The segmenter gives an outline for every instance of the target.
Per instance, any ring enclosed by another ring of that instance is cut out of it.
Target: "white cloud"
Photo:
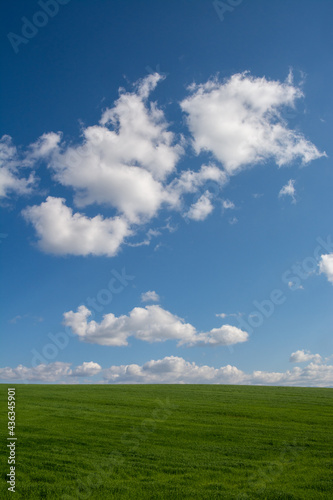
[[[39,239],[38,244],[42,251],[60,255],[66,254],[77,255],[101,255],[114,256],[118,251],[125,238],[131,234],[128,224],[125,219],[117,216],[112,218],[105,219],[100,215],[90,218],[80,213],[73,213],[71,209],[65,205],[65,200],[61,198],[48,197],[46,201],[38,206],[27,207],[22,213],[24,217],[28,222],[32,223],[37,233]]]
[[[205,334],[206,338],[203,342],[213,345],[230,345],[247,341],[248,340],[248,336],[247,332],[243,331],[238,328],[234,326],[228,325],[224,325],[219,328],[214,328],[207,334]]]
[[[184,322],[184,320],[157,305],[149,305],[144,308],[136,307],[128,314],[117,317],[111,313],[105,315],[100,323],[92,320],[87,321],[92,312],[83,305],[75,312],[71,311],[64,313],[64,324],[70,327],[74,333],[83,341],[101,345],[118,346],[128,346],[128,337],[134,337],[142,341],[153,342],[160,342],[168,340],[178,340],[178,346],[185,345],[191,346],[196,345],[230,345],[247,341],[249,337],[247,333],[234,326],[224,325],[220,328],[215,328],[205,333],[198,333],[194,326]]]
[[[187,114],[187,122],[193,137],[193,146],[197,154],[203,151],[209,151],[218,159],[229,174],[233,174],[242,168],[272,159],[280,166],[290,163],[298,158],[307,163],[324,155],[312,143],[308,141],[298,132],[288,129],[281,115],[281,111],[286,107],[294,107],[295,101],[303,96],[301,90],[292,84],[291,77],[284,83],[277,81],[270,81],[265,78],[255,78],[246,72],[241,74],[236,74],[222,83],[215,79],[199,85],[193,84],[189,89],[192,94],[181,102],[181,107]]]
[[[52,132],[48,133],[45,133],[34,143],[29,146],[29,150],[26,156],[26,161],[30,163],[36,160],[48,157],[52,153],[58,150],[59,145],[62,136],[60,132],[57,133]]]
[[[233,202],[227,199],[226,199],[222,201],[222,205],[223,209],[235,209],[235,206]]]
[[[302,290],[304,289],[303,285],[298,285],[292,281],[289,281],[288,283],[288,287],[294,291],[295,290]]]
[[[15,368],[5,367],[7,368],[0,368],[0,379],[9,380],[24,380],[33,381],[54,382],[71,375],[70,363],[56,362],[48,364],[41,364],[35,367],[31,368],[26,367],[22,365],[19,365]]]
[[[97,363],[91,361],[89,362],[83,362],[83,364],[75,368],[72,373],[73,376],[83,376],[87,377],[96,375],[97,374],[102,370],[101,366]]]
[[[20,165],[20,159],[16,147],[12,145],[12,140],[8,135],[4,135],[0,140],[0,198],[7,198],[12,192],[21,195],[31,194],[37,182],[37,180],[33,172],[29,172],[28,176],[23,176],[23,173],[26,169]]]
[[[323,387],[329,387],[333,385],[333,366],[324,364],[312,363],[303,368],[296,367],[283,373],[275,372],[271,372],[255,371],[249,379],[251,384],[278,385],[288,386]]]
[[[0,368],[0,380],[47,382],[70,383],[77,377],[89,377],[98,374],[103,375],[105,383],[123,383],[128,384],[145,383],[177,383],[224,384],[261,385],[296,386],[313,387],[333,387],[333,366],[321,363],[319,359],[302,368],[296,367],[285,372],[270,372],[257,370],[250,373],[246,373],[234,366],[228,365],[217,368],[205,365],[200,366],[194,362],[190,362],[176,356],[167,356],[162,359],[149,361],[141,365],[134,364],[126,365],[115,365],[103,370],[98,363],[86,362],[72,370],[70,363],[56,362],[48,364],[43,364],[30,368],[20,365],[15,368]]]
[[[300,363],[304,362],[313,361],[316,363],[320,363],[322,360],[321,356],[318,354],[311,354],[310,351],[300,350],[297,351],[291,354],[289,361],[295,363]]]
[[[55,181],[74,190],[74,202],[79,212],[68,206],[62,198],[50,197],[38,206],[28,207],[23,213],[27,221],[33,224],[39,240],[38,245],[43,251],[58,254],[115,256],[124,243],[132,246],[149,245],[154,234],[149,232],[142,242],[129,242],[128,237],[133,236],[162,209],[180,211],[187,219],[204,220],[213,210],[213,195],[210,188],[219,189],[228,181],[229,176],[242,167],[274,157],[280,166],[300,157],[304,164],[323,155],[299,134],[287,129],[279,111],[286,106],[294,106],[295,100],[302,96],[301,91],[293,85],[290,77],[286,83],[251,77],[248,73],[234,75],[223,83],[214,80],[191,88],[192,94],[180,104],[186,113],[196,152],[207,149],[224,165],[224,171],[214,164],[202,165],[198,171],[188,170],[177,172],[176,166],[184,152],[185,138],[172,132],[163,112],[150,98],[150,94],[164,77],[154,72],[136,83],[131,93],[122,89],[113,106],[104,111],[98,125],[83,127],[81,140],[73,145],[63,141],[61,132],[47,132],[30,145],[20,161],[8,135],[3,140],[0,155],[4,163],[0,175],[0,196],[7,196],[7,192],[30,193],[36,180],[32,172],[29,177],[22,177],[17,166],[33,167],[43,160],[51,171]],[[100,206],[95,217],[89,217],[80,211],[88,205]],[[186,195],[200,192],[201,197],[189,205]],[[115,216],[106,218],[101,215],[105,207],[115,210]],[[223,200],[224,209],[234,208],[233,201]],[[232,217],[228,223],[235,224],[238,218]]]
[[[72,363],[56,362],[45,364],[41,364],[34,367],[26,367],[22,365],[19,365],[15,368],[6,367],[4,368],[0,368],[0,380],[37,381],[48,383],[66,381],[67,383],[71,383],[71,377],[79,377],[83,376],[88,377],[98,374],[102,369],[100,365],[92,361],[90,362],[82,362],[84,363],[73,370],[70,368]]]
[[[63,142],[61,132],[44,134],[28,148],[25,161],[30,165],[43,159],[53,174],[54,179],[61,184],[74,190],[74,204],[80,208],[92,205],[108,206],[116,210],[116,217],[106,220],[100,215],[91,219],[80,213],[73,214],[62,199],[50,197],[38,207],[28,207],[23,215],[34,225],[38,236],[40,248],[47,252],[80,255],[115,255],[127,236],[136,234],[141,226],[157,215],[160,209],[183,211],[183,196],[188,193],[195,193],[209,181],[222,186],[227,180],[227,175],[214,165],[204,165],[196,172],[189,170],[177,173],[176,165],[183,153],[183,138],[170,131],[162,110],[153,102],[148,102],[149,95],[163,77],[154,73],[139,81],[132,92],[121,90],[119,98],[112,107],[105,110],[98,124],[83,128],[81,142],[70,145]],[[192,209],[194,217],[202,217],[213,209],[206,194],[197,207]],[[132,246],[149,245],[154,234],[149,232],[143,242],[126,242]],[[58,242],[59,214],[65,229],[60,232],[61,238]],[[93,235],[96,230],[99,236],[97,242]]]
[[[201,221],[206,219],[211,212],[212,212],[214,208],[211,201],[211,194],[207,191],[193,204],[192,204],[189,210],[186,215],[187,218],[197,221]]]
[[[319,266],[320,273],[324,273],[326,276],[329,282],[333,283],[333,253],[329,253],[331,254],[327,254],[321,255]]]
[[[152,301],[154,302],[158,302],[160,299],[159,295],[154,291],[148,291],[146,292],[141,294],[141,301],[144,302],[148,302]]]
[[[231,218],[230,218],[228,222],[229,222],[230,225],[233,225],[238,223],[238,219],[237,217],[233,217]]]
[[[189,362],[180,357],[169,356],[162,359],[150,361],[141,366],[136,364],[128,365],[112,366],[104,371],[105,382],[114,383],[179,383],[226,384],[265,385],[329,387],[333,385],[333,365],[311,363],[304,368],[295,367],[293,370],[289,370],[285,372],[275,372],[255,371],[248,374],[231,365],[216,368],[209,366],[200,366],[193,362]]]
[[[217,369],[207,366],[198,366],[193,362],[189,362],[180,357],[169,356],[162,359],[149,361],[142,366],[136,365],[129,365],[113,366],[104,371],[104,377],[108,382],[125,383],[233,383],[238,383],[242,381],[243,377],[243,372],[234,367],[229,365]]]
[[[279,197],[288,196],[290,196],[292,199],[292,203],[296,203],[296,199],[295,197],[296,191],[294,185],[296,180],[290,179],[287,184],[283,186],[279,192]]]
[[[62,184],[73,188],[75,192],[75,204],[81,207],[96,203],[109,205],[115,208],[132,223],[144,222],[155,216],[162,204],[167,202],[164,181],[175,169],[176,164],[183,153],[181,143],[175,144],[175,135],[169,129],[163,113],[154,103],[148,103],[149,94],[163,77],[156,74],[148,76],[137,84],[135,91],[131,93],[122,92],[112,108],[106,109],[98,125],[88,127],[83,130],[82,144],[74,146],[65,146],[53,148],[53,153],[48,163],[55,175],[56,180]]]
[[[168,196],[169,203],[173,206],[178,206],[182,195],[188,193],[195,193],[207,182],[213,182],[217,189],[227,183],[228,179],[227,175],[214,164],[209,164],[207,165],[202,165],[199,171],[197,172],[189,170],[184,171],[167,186]]]

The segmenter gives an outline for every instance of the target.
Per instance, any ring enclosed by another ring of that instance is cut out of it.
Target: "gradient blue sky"
[[[333,386],[332,347],[332,259],[323,264],[320,254],[331,255],[333,248],[321,246],[317,268],[299,280],[299,289],[288,284],[295,272],[285,273],[313,256],[319,240],[333,237],[332,224],[332,26],[333,2],[243,0],[220,19],[211,1],[70,1],[26,42],[18,44],[16,54],[7,33],[22,34],[23,16],[30,20],[41,8],[36,1],[14,1],[2,6],[1,35],[1,135],[10,135],[19,159],[13,176],[27,178],[32,170],[39,179],[30,193],[8,188],[1,199],[2,218],[0,247],[2,263],[1,312],[2,345],[1,354],[2,381],[56,382],[137,381],[209,381],[208,369],[191,376],[193,365],[219,368],[231,365],[246,375],[217,374],[213,382],[240,383],[280,383]],[[89,217],[115,217],[115,209],[102,203],[82,207],[75,204],[73,187],[56,182],[45,158],[23,167],[30,146],[46,133],[61,132],[63,145],[80,145],[82,128],[97,125],[104,110],[113,108],[121,87],[123,94],[135,92],[134,82],[146,81],[156,72],[163,76],[149,97],[164,114],[167,130],[174,134],[174,144],[182,142],[184,151],[175,165],[170,181],[189,169],[196,172],[209,163],[225,172],[225,165],[209,150],[196,154],[191,143],[194,136],[180,103],[190,96],[189,84],[204,84],[216,76],[220,90],[233,75],[249,71],[244,77],[255,85],[261,77],[303,91],[303,97],[295,100],[295,109],[281,106],[281,115],[271,120],[284,120],[285,126],[314,145],[320,154],[303,166],[300,157],[279,168],[276,157],[267,155],[266,161],[247,163],[241,171],[234,172],[223,186],[211,183],[183,196],[181,210],[159,209],[153,217],[136,227],[134,235],[124,240],[115,255],[56,255],[40,249],[34,226],[22,216],[22,209],[43,204],[48,196],[65,199],[68,207]],[[248,341],[226,345],[177,346],[177,341],[146,342],[130,336],[127,346],[112,346],[80,341],[77,335],[68,336],[68,345],[45,357],[45,345],[52,343],[48,335],[64,331],[63,313],[76,310],[107,288],[113,269],[120,273],[123,268],[133,279],[94,315],[99,323],[105,314],[126,315],[134,308],[155,304],[205,333],[226,324],[248,332]],[[267,300],[274,289],[282,290],[283,302],[257,327],[251,328],[251,314],[259,311],[253,302]],[[165,359],[165,369],[155,380],[147,367],[138,378],[117,367]],[[186,215],[208,188],[213,211],[203,220],[192,220]],[[34,369],[36,352],[49,364],[40,376]],[[142,302],[141,294],[154,290],[160,299],[155,302]],[[278,196],[291,179],[296,192]],[[158,230],[147,245],[134,246],[145,240],[150,229]],[[282,374],[275,377],[265,374],[257,379],[252,374],[257,371]],[[121,375],[117,381],[106,370],[113,366]],[[234,208],[222,208],[226,199],[234,203]],[[19,364],[27,368],[22,377],[16,368]],[[176,362],[183,372],[175,378]],[[94,362],[103,369],[95,368],[82,363]],[[89,367],[75,372],[75,366]]]

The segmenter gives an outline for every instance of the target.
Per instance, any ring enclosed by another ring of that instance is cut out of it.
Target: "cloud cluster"
[[[255,371],[248,375],[234,366],[228,365],[220,368],[216,368],[209,366],[199,366],[195,363],[186,361],[180,357],[170,356],[163,359],[150,361],[141,366],[135,364],[129,365],[113,366],[104,371],[104,377],[107,383],[186,383],[221,384],[265,385],[306,386],[328,387],[333,385],[333,366],[315,363],[311,363],[303,369],[296,367],[283,373],[277,372],[273,372]]]
[[[189,89],[192,94],[181,102],[181,107],[187,115],[187,122],[193,137],[193,146],[197,154],[203,151],[211,152],[229,174],[234,174],[242,168],[272,159],[280,166],[288,164],[299,157],[304,164],[324,155],[312,143],[308,141],[299,133],[288,128],[281,113],[285,107],[294,107],[297,99],[303,97],[301,90],[292,84],[291,77],[284,83],[277,81],[270,81],[265,78],[254,78],[246,72],[241,74],[235,74],[224,82],[220,82],[216,79],[198,85],[192,84]]]
[[[0,368],[0,379],[7,380],[24,380],[31,381],[54,382],[61,380],[64,377],[70,376],[72,372],[70,368],[71,364],[69,363],[57,362],[47,364],[41,364],[35,367],[29,368],[19,364],[16,368],[4,367],[6,368]]]
[[[166,383],[173,384],[226,384],[259,385],[297,386],[312,387],[333,387],[333,366],[321,362],[320,355],[312,355],[303,351],[297,351],[291,355],[295,361],[298,356],[299,362],[316,359],[303,368],[298,367],[282,372],[253,371],[252,373],[246,373],[234,366],[228,365],[217,368],[205,365],[200,366],[194,362],[187,361],[181,357],[173,356],[167,356],[162,359],[148,361],[142,365],[135,364],[123,365],[114,365],[103,370],[98,363],[86,362],[72,370],[70,363],[56,362],[48,364],[42,364],[34,368],[30,368],[20,365],[15,368],[0,368],[0,379],[16,381],[63,382],[70,383],[82,377],[90,378],[98,374],[103,377],[104,383],[127,384],[162,384]],[[309,356],[304,360],[304,354]]]
[[[226,176],[216,165],[202,165],[198,171],[187,170],[177,174],[176,165],[183,153],[182,138],[178,138],[170,131],[163,113],[154,102],[148,102],[148,96],[163,77],[155,73],[138,82],[133,92],[122,92],[114,107],[105,110],[98,125],[85,128],[82,133],[82,143],[78,145],[67,145],[61,142],[61,133],[46,133],[29,148],[29,161],[44,159],[55,180],[61,184],[74,190],[74,204],[81,210],[90,205],[108,206],[116,211],[116,215],[110,218],[104,218],[100,215],[89,217],[81,212],[75,212],[66,205],[65,199],[50,197],[43,203],[24,209],[23,214],[26,220],[34,226],[40,249],[46,252],[57,254],[88,255],[88,254],[114,256],[128,237],[135,235],[139,227],[154,218],[161,208],[183,211],[183,195],[196,192],[210,181],[222,186],[227,180]],[[194,208],[190,209],[189,217],[195,220],[202,220],[213,208],[206,193]],[[152,237],[148,234],[143,244],[149,244]],[[173,179],[169,180],[170,174],[174,174]]]
[[[162,359],[149,361],[142,366],[135,364],[128,365],[112,366],[108,369],[104,371],[104,377],[107,382],[114,383],[223,383],[236,384],[242,382],[244,377],[243,372],[234,366],[228,365],[217,369],[209,366],[199,366],[195,363],[186,361],[183,358],[174,356],[168,356]]]
[[[23,168],[33,168],[43,161],[51,173],[53,180],[73,192],[74,208],[63,198],[50,196],[41,204],[28,207],[22,212],[26,221],[34,227],[40,249],[45,252],[58,254],[115,256],[124,244],[135,246],[150,243],[152,234],[148,234],[142,243],[128,241],[163,210],[180,212],[187,220],[204,221],[214,209],[212,190],[220,190],[228,181],[229,177],[244,168],[272,159],[280,166],[300,158],[303,164],[324,155],[298,132],[288,129],[282,115],[285,107],[294,107],[296,100],[304,95],[292,82],[291,76],[285,83],[252,77],[249,73],[236,74],[222,83],[215,79],[199,85],[193,84],[189,89],[189,95],[179,104],[186,116],[196,155],[203,151],[214,156],[217,163],[204,164],[197,170],[180,170],[176,168],[185,153],[186,138],[172,131],[163,111],[151,98],[151,94],[164,77],[155,72],[137,82],[131,92],[120,89],[120,95],[112,107],[105,109],[98,124],[82,128],[82,136],[78,143],[66,143],[60,132],[45,133],[31,145],[20,159],[8,136],[3,137],[0,147],[0,196],[5,197],[11,192],[29,194],[36,183],[34,173],[22,177]],[[293,183],[281,189],[280,195],[295,196]],[[223,200],[223,210],[236,208],[230,200]],[[87,216],[87,208],[95,212],[95,216]],[[229,222],[233,225],[238,220],[234,216]],[[194,200],[188,201],[188,194],[194,195]]]
[[[99,323],[93,320],[87,321],[92,312],[84,305],[78,308],[77,312],[69,311],[64,314],[64,324],[72,329],[73,333],[77,335],[80,340],[101,345],[116,346],[128,346],[128,337],[134,337],[145,342],[160,342],[168,340],[178,340],[178,346],[185,345],[189,346],[200,345],[230,345],[247,341],[249,337],[248,333],[230,325],[224,325],[219,328],[215,328],[206,333],[198,333],[194,326],[184,322],[184,320],[157,305],[150,305],[143,308],[136,307],[126,315],[117,317],[111,313],[104,315],[103,320]]]
[[[84,376],[89,377],[98,374],[102,369],[99,364],[92,362],[84,362],[82,365],[78,366],[73,370],[70,368],[72,363],[56,362],[46,364],[41,364],[35,367],[26,367],[22,365],[19,365],[15,368],[6,367],[4,368],[0,368],[0,379],[3,380],[24,381],[22,380],[31,381],[48,382],[50,383],[57,382],[75,377],[80,377]]]

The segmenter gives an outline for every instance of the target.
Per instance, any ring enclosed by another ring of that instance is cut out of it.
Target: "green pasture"
[[[6,480],[9,470],[7,441],[7,388],[12,386],[1,384],[0,389],[1,411],[0,417],[1,467],[0,499],[129,499],[133,500],[184,499],[210,500],[215,499],[333,499],[332,467],[333,463],[333,389],[213,385],[16,385],[16,493],[8,492]]]

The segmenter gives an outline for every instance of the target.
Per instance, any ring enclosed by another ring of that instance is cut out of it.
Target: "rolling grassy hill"
[[[25,499],[197,499],[328,499],[333,497],[332,466],[333,447],[332,443],[333,389],[244,386],[187,385],[16,385],[16,492],[14,498]],[[1,385],[1,480],[0,499],[13,498],[13,493],[7,492],[6,473],[10,470],[7,461],[7,385]]]

